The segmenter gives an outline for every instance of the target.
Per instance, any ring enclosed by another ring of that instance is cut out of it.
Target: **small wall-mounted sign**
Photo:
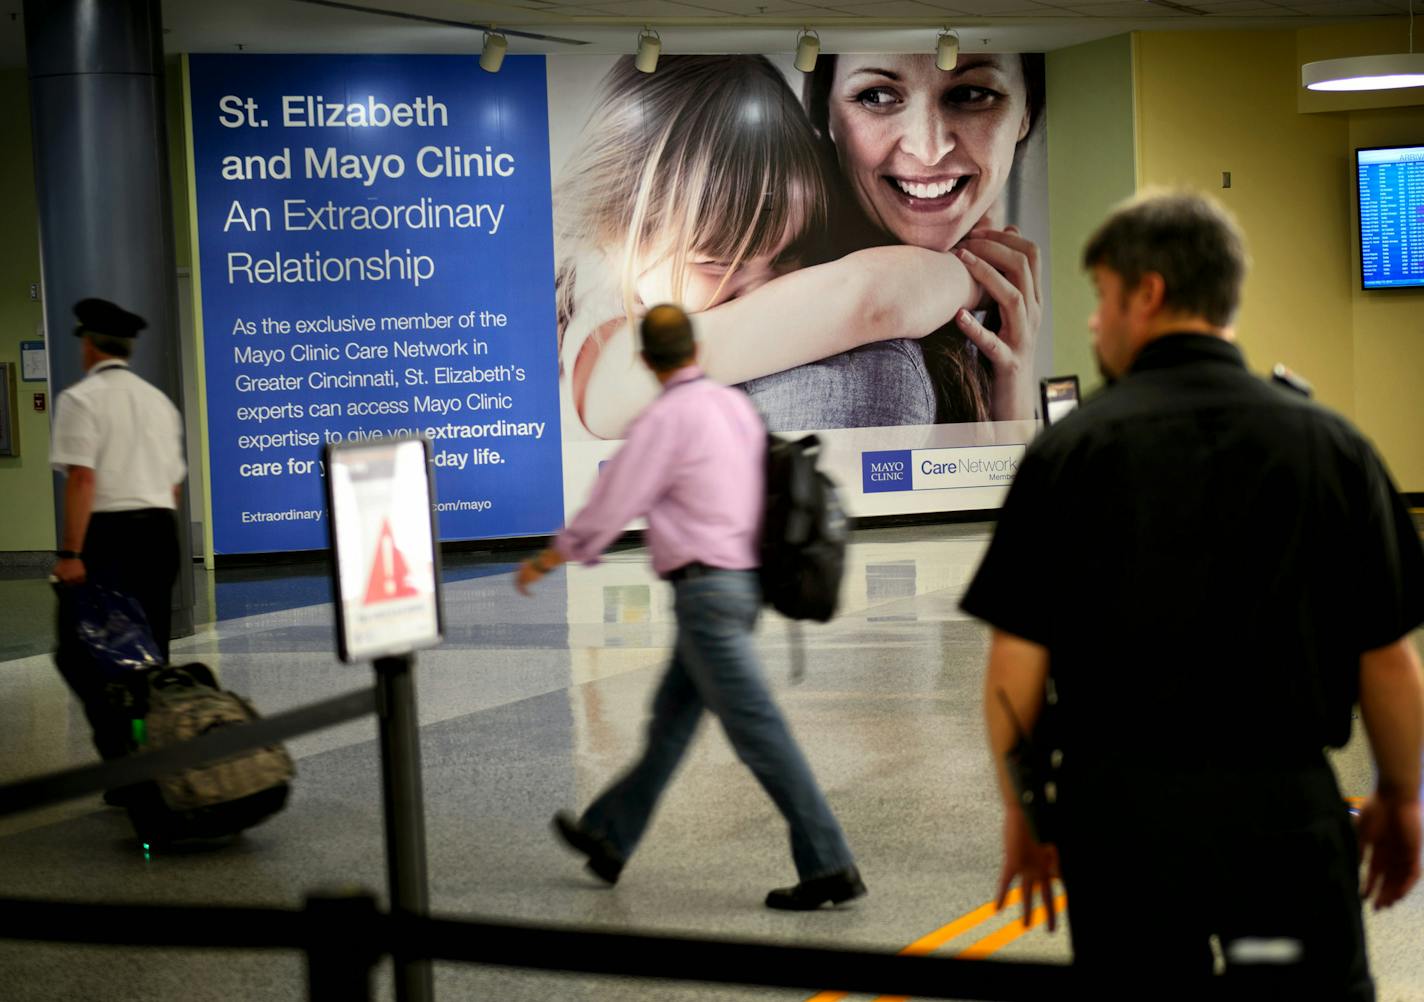
[[[21,361],[21,380],[26,381],[47,381],[48,377],[46,346],[44,341],[20,341]]]
[[[33,394],[33,406],[35,411],[42,413],[46,411],[46,394],[41,392]]]

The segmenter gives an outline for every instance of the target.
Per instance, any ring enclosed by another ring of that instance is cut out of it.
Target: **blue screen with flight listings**
[[[1356,150],[1361,248],[1362,286],[1366,289],[1424,287],[1424,144],[1414,146]]]

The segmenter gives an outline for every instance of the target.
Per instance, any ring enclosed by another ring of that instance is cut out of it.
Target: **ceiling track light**
[[[1413,0],[1409,4],[1409,52],[1323,60],[1303,64],[1301,71],[1302,86],[1315,91],[1338,92],[1383,90],[1424,86],[1424,53],[1415,53],[1413,47]]]
[[[938,69],[945,72],[952,71],[957,64],[960,42],[958,32],[946,27],[938,36],[936,48],[936,65]]]
[[[796,45],[795,68],[804,73],[811,73],[815,68],[820,49],[819,35],[813,29],[807,28],[799,32]]]
[[[481,56],[479,62],[481,69],[487,72],[496,73],[500,70],[508,45],[506,37],[499,33],[492,30],[485,32]]]
[[[636,68],[643,73],[653,73],[656,69],[661,47],[660,37],[656,31],[650,27],[646,27],[638,36],[637,50],[635,61]]]

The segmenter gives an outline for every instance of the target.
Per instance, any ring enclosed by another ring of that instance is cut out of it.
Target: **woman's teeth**
[[[901,191],[910,197],[922,199],[931,199],[943,197],[953,191],[962,178],[957,177],[946,181],[931,183],[921,183],[902,180],[898,178],[891,178],[892,183]]]

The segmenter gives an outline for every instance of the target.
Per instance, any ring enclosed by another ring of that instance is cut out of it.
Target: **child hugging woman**
[[[829,210],[832,170],[802,108],[778,70],[762,56],[668,56],[654,74],[641,74],[625,56],[605,75],[599,99],[555,189],[556,296],[560,363],[569,406],[596,438],[616,438],[658,391],[657,382],[636,360],[635,325],[650,306],[669,301],[696,315],[700,365],[711,379],[734,385],[879,341],[925,336],[977,301],[980,291],[956,256],[911,246],[874,247],[817,264]]]

